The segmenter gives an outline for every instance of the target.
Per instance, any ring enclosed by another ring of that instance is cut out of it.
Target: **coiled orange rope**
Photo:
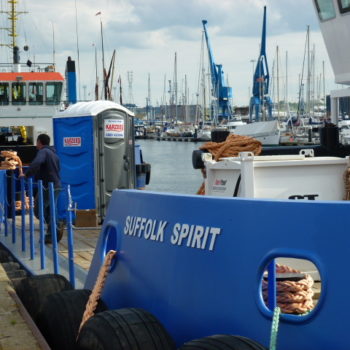
[[[78,337],[80,332],[80,331],[86,322],[93,316],[95,311],[103,289],[113,258],[116,256],[117,252],[111,249],[107,254],[105,258],[104,262],[100,269],[98,276],[91,294],[90,293],[89,299],[86,306],[79,329],[78,333]]]
[[[5,160],[1,162],[1,167],[5,169],[14,170],[15,170],[18,165],[20,175],[23,175],[22,161],[15,151],[1,151],[1,156],[5,158]]]
[[[237,157],[240,152],[251,152],[255,155],[259,155],[262,150],[262,146],[261,142],[251,137],[245,136],[240,135],[230,134],[224,142],[217,143],[215,142],[207,142],[199,148],[202,150],[206,150],[211,153],[214,157],[215,161],[217,161],[221,158],[228,157]],[[205,195],[205,186],[204,181],[201,186],[197,192],[198,195]],[[206,177],[205,170],[206,169],[202,169],[202,173],[204,178]]]
[[[277,304],[281,309],[283,313],[292,314],[304,314],[310,311],[314,308],[313,297],[314,293],[312,289],[314,282],[312,278],[309,274],[305,274],[305,278],[298,281],[292,281],[288,280],[282,281],[277,281]],[[287,273],[300,273],[300,271],[284,265],[276,264],[276,272],[280,274]],[[268,299],[268,283],[264,278],[262,283],[263,295],[266,304]]]
[[[226,157],[236,157],[241,152],[251,152],[255,155],[260,154],[262,150],[262,146],[261,142],[251,137],[245,136],[240,135],[230,134],[224,142],[217,143],[215,142],[208,142],[201,146],[200,149],[209,151],[214,157],[215,161],[217,161],[221,158]]]

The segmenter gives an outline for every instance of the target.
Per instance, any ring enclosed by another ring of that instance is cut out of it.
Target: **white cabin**
[[[313,0],[314,6],[318,16],[320,27],[328,53],[335,76],[335,82],[339,84],[350,85],[350,48],[349,44],[350,22],[350,0]],[[350,97],[350,87],[348,88],[331,91],[331,118],[333,123],[338,124],[339,97]]]

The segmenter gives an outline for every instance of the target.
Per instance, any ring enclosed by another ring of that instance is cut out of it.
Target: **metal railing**
[[[61,189],[61,193],[55,197],[55,191],[53,182],[48,184],[48,188],[44,188],[42,181],[34,182],[32,178],[27,179],[23,176],[16,175],[15,171],[7,170],[3,183],[3,198],[0,199],[0,239],[2,235],[12,246],[17,248],[20,256],[15,256],[21,264],[23,260],[27,259],[33,262],[38,266],[37,273],[47,273],[52,272],[58,275],[63,261],[66,268],[68,266],[67,276],[74,288],[76,283],[74,257],[74,239],[72,218],[73,204],[70,188],[70,184]],[[59,254],[56,229],[58,220],[57,213],[57,196],[65,194],[67,199],[64,204],[64,216],[60,218],[65,224],[67,233],[68,261]],[[52,244],[51,248],[45,245],[45,236],[47,232],[45,225],[51,225]],[[48,191],[49,209],[49,223],[45,221],[45,196],[44,191]],[[16,197],[20,199],[20,208],[16,207]],[[34,204],[38,205],[38,209],[34,210]],[[20,215],[20,223],[16,220]]]

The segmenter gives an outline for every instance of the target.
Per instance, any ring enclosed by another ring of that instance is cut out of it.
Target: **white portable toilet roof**
[[[106,110],[114,109],[125,112],[129,115],[134,116],[134,113],[129,110],[123,106],[114,102],[106,100],[98,100],[96,101],[80,102],[70,105],[66,110],[58,112],[55,114],[54,118],[59,118],[89,116],[95,116],[102,112]]]

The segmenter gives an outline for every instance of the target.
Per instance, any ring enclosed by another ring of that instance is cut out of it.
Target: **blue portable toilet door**
[[[97,168],[96,166],[97,176],[97,193],[98,213],[103,220],[108,203],[114,189],[126,189],[135,188],[135,167],[134,146],[133,117],[122,111],[114,109],[102,111],[96,118],[98,134],[96,156]]]

